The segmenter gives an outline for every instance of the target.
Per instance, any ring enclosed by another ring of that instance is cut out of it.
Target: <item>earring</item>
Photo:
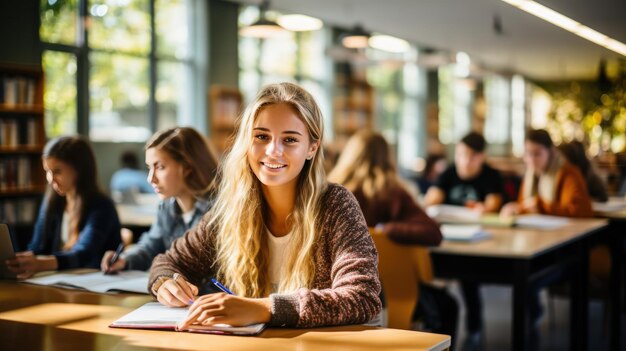
[[[313,155],[311,155],[307,157],[307,160],[311,160],[313,157]]]

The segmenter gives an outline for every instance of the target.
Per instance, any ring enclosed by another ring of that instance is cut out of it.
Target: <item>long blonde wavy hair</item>
[[[254,123],[260,111],[265,107],[276,104],[287,104],[294,108],[307,128],[311,143],[319,142],[320,146],[311,160],[307,160],[299,176],[294,209],[287,219],[287,224],[291,229],[292,251],[284,268],[285,275],[278,288],[278,292],[294,291],[299,288],[310,288],[315,274],[314,251],[318,230],[317,224],[320,211],[320,200],[326,188],[322,143],[324,126],[321,111],[311,95],[299,86],[289,83],[265,85],[240,117],[231,150],[226,155],[220,168],[221,180],[211,219],[207,225],[210,235],[215,235],[217,276],[238,295],[250,297],[265,297],[271,292],[268,273],[269,257],[265,219],[268,212],[263,197],[260,182],[252,171],[248,162],[247,154],[252,144]]]
[[[347,142],[335,166],[330,173],[328,177],[329,181],[338,183],[343,185],[352,192],[357,190],[361,190],[366,198],[370,199],[384,191],[391,186],[398,186],[403,187],[403,183],[399,179],[396,166],[391,156],[388,144],[381,134],[370,131],[364,130],[354,134]]]

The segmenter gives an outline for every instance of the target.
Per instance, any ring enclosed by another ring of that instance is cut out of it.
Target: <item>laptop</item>
[[[16,274],[9,270],[6,264],[5,265],[5,260],[15,257],[15,254],[8,226],[0,223],[0,279],[16,279]]]

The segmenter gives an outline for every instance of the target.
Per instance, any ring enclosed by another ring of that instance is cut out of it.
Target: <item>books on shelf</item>
[[[146,271],[122,271],[116,274],[105,275],[102,271],[86,273],[57,273],[28,279],[23,281],[26,283],[41,285],[51,285],[65,288],[86,290],[99,293],[120,292],[131,292],[144,294],[148,294],[147,288],[149,275]]]
[[[30,158],[27,156],[13,156],[0,159],[0,190],[17,189],[27,189],[33,187],[32,176],[32,167]]]
[[[151,302],[144,305],[113,322],[109,327],[120,328],[147,329],[159,329],[176,331],[185,331],[197,333],[223,334],[234,335],[256,335],[262,332],[266,325],[261,323],[242,327],[234,327],[226,324],[206,325],[200,325],[196,324],[192,325],[186,329],[180,330],[178,327],[186,317],[188,313],[188,308],[182,308],[168,307],[156,302]]]
[[[34,224],[37,213],[38,200],[34,198],[20,198],[18,199],[6,199],[0,200],[0,223],[17,224]]]
[[[34,118],[21,118],[19,119],[8,119],[0,120],[0,148],[15,148],[19,146],[31,146],[38,145],[39,133],[37,122]]]
[[[35,79],[31,78],[16,76],[2,76],[0,82],[2,88],[0,91],[0,103],[9,107],[32,107],[35,103],[36,83]]]
[[[444,239],[448,240],[457,241],[475,241],[487,239],[491,237],[491,236],[482,226],[478,225],[450,224],[445,224],[440,227],[440,229]]]

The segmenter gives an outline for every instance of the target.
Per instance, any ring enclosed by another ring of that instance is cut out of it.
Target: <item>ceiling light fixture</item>
[[[293,31],[312,31],[321,29],[323,25],[322,21],[316,18],[304,15],[298,14],[291,14],[285,15],[279,17],[277,23],[282,27],[288,30]]]
[[[507,3],[529,13],[546,21],[571,32],[581,37],[622,55],[626,57],[626,44],[618,41],[592,29],[570,18],[532,0],[501,0]]]
[[[385,35],[377,35],[370,37],[368,42],[370,47],[384,51],[395,53],[402,53],[407,52],[410,48],[410,44],[406,40],[391,36]]]
[[[267,19],[266,16],[267,9],[269,8],[269,0],[264,0],[259,7],[259,19],[255,22],[247,26],[243,27],[239,30],[239,34],[243,36],[249,37],[260,38],[270,38],[285,32],[285,29],[275,22]]]
[[[350,31],[340,37],[342,43],[344,47],[355,49],[360,49],[368,47],[369,33],[365,31],[361,25],[356,25],[353,30]]]

